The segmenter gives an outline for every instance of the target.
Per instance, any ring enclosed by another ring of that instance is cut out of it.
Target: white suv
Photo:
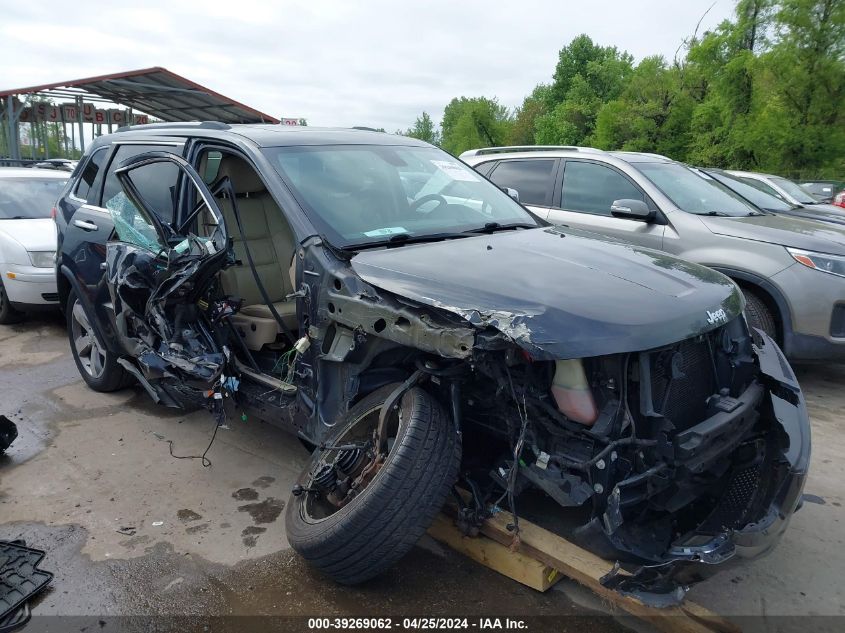
[[[791,204],[831,211],[838,214],[842,212],[840,207],[819,201],[795,182],[779,176],[745,171],[728,170],[727,172],[759,190],[774,196]]]

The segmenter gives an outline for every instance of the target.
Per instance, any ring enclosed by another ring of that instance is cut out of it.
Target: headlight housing
[[[843,277],[845,277],[845,257],[835,255],[818,253],[791,248],[787,248],[787,250],[794,260],[803,265],[820,271]]]
[[[34,267],[43,268],[51,268],[55,266],[55,251],[37,251],[35,252],[28,252],[29,257],[31,262]]]

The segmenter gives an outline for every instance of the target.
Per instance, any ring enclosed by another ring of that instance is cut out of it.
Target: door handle
[[[77,227],[87,231],[97,231],[98,227],[95,223],[88,221],[82,220],[74,220],[74,225]]]

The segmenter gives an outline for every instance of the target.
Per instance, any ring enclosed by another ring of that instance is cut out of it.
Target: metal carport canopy
[[[36,93],[50,93],[67,97],[74,93],[81,95],[88,94],[113,103],[120,104],[167,121],[215,120],[230,123],[279,123],[278,119],[232,99],[161,67],[149,68],[23,88],[0,91],[0,99],[8,96]]]

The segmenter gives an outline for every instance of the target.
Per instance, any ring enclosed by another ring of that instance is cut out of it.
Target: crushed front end
[[[800,503],[810,452],[809,422],[803,396],[792,371],[775,342],[759,331],[754,343],[741,316],[720,327],[670,345],[651,350],[561,362],[534,359],[522,350],[486,351],[477,356],[473,378],[464,385],[466,432],[480,431],[501,441],[488,476],[498,484],[499,507],[518,506],[523,493],[538,489],[580,517],[570,529],[561,529],[569,538],[601,556],[621,563],[603,582],[657,607],[679,603],[689,585],[730,559],[755,557],[769,551],[778,541]],[[468,452],[479,475],[497,450],[495,440]]]

